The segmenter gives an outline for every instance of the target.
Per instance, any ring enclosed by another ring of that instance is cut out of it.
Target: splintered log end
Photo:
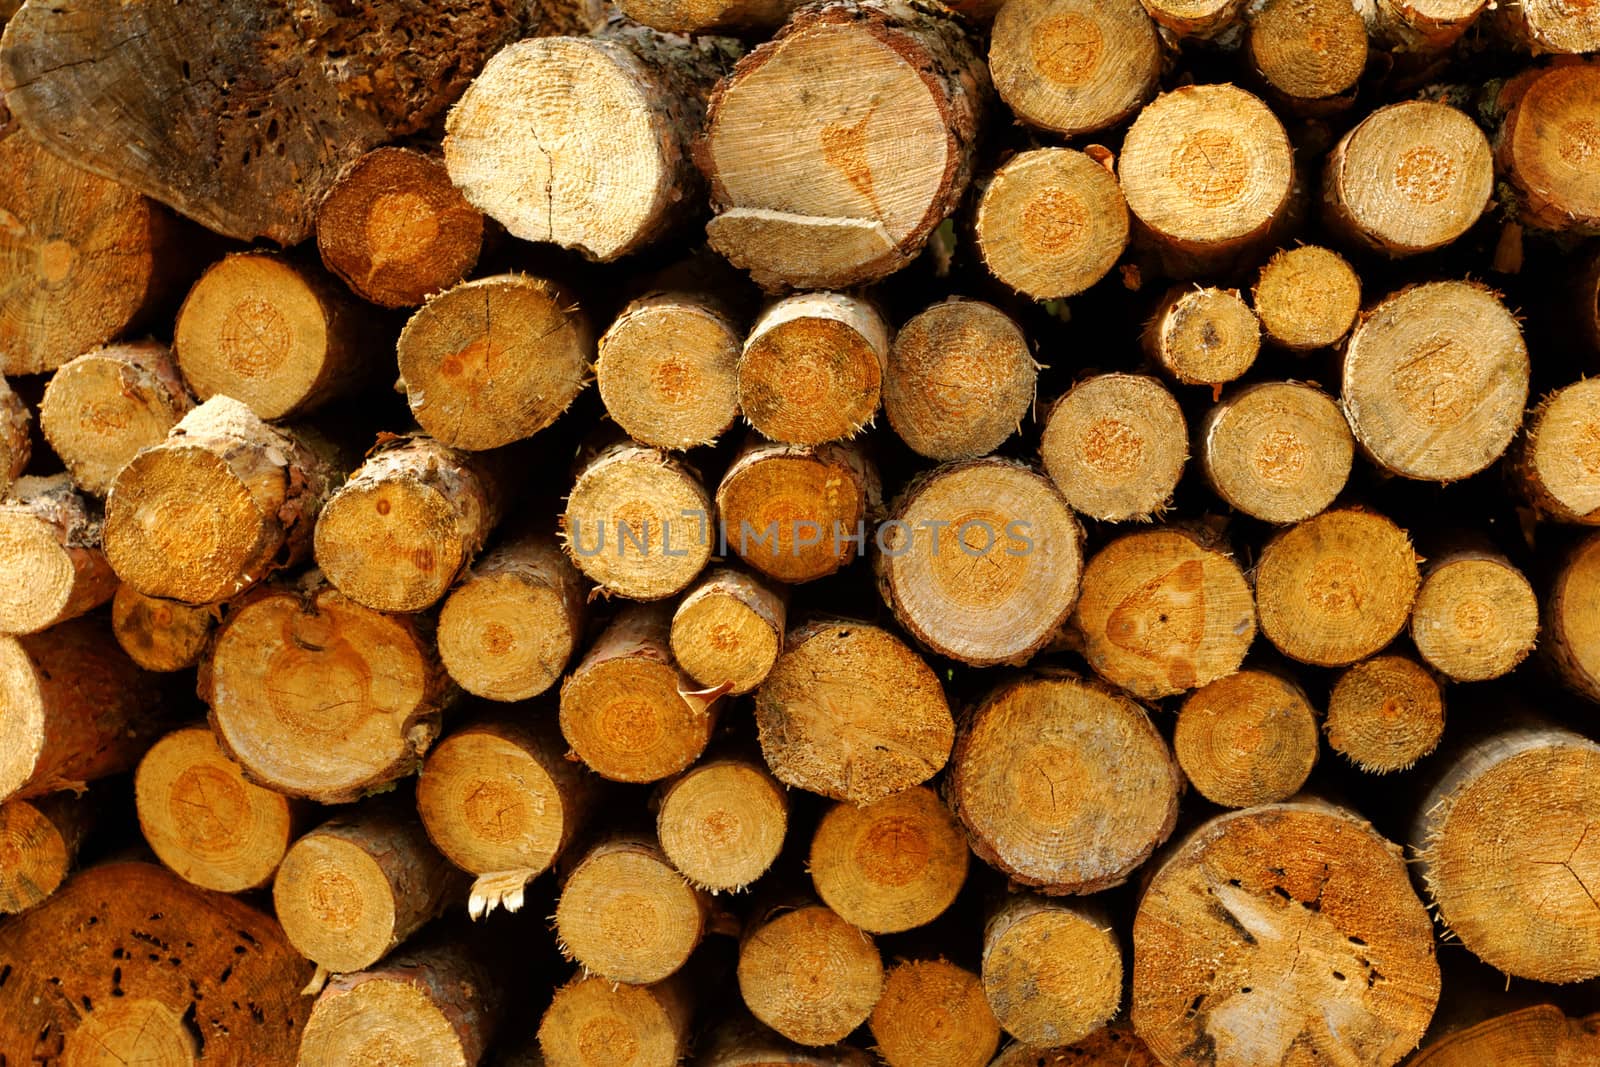
[[[1191,694],[1182,705],[1172,741],[1175,755],[1189,782],[1206,798],[1222,806],[1240,808],[1283,801],[1301,790],[1318,757],[1319,731],[1315,712],[1299,686],[1268,671],[1247,669],[1215,680]]]
[[[745,342],[738,370],[740,406],[747,421],[768,439],[786,444],[813,445],[854,436],[872,422],[880,403],[882,381],[889,357],[890,330],[881,313],[868,302],[840,293],[806,293],[776,302],[757,320]]]
[[[566,874],[555,914],[555,933],[564,953],[590,973],[615,982],[644,986],[665,979],[682,969],[709,926],[707,898],[678,872],[653,838],[645,835],[619,835],[605,838],[582,854]]]
[[[1217,386],[1237,379],[1250,370],[1260,350],[1261,323],[1236,289],[1186,286],[1172,290],[1162,301],[1142,335],[1145,351],[1180,384]]]
[[[1208,413],[1198,434],[1202,469],[1214,492],[1236,510],[1267,522],[1282,524],[1303,521],[1327,509],[1346,485],[1353,465],[1355,446],[1345,415],[1334,401],[1315,386],[1294,382],[1264,382],[1246,386],[1228,396]]]
[[[1050,407],[1039,446],[1045,469],[1073,510],[1103,521],[1147,520],[1167,507],[1188,459],[1188,431],[1181,408],[1168,390],[1155,378],[1119,373],[1087,377]]]
[[[759,760],[730,757],[702,762],[665,786],[660,797],[656,825],[661,847],[672,863],[693,885],[714,893],[738,891],[750,885],[773,865],[783,845],[788,826],[788,795]]]
[[[789,1039],[808,1046],[827,1045],[841,1040],[868,1019],[883,990],[884,974],[879,950],[871,938],[823,905],[808,904],[753,918],[740,944],[737,977],[742,998],[755,1017]],[[818,970],[817,960],[829,960],[827,968]]]
[[[1356,664],[1339,676],[1330,693],[1325,725],[1330,747],[1365,772],[1380,774],[1406,770],[1437,747],[1446,725],[1442,685],[1426,668],[1406,656],[1380,655]]]
[[[1118,124],[1144,105],[1156,91],[1161,65],[1161,46],[1155,23],[1137,0],[1090,3],[1083,0],[1025,0],[1004,6],[995,19],[988,57],[997,92],[1016,116],[1027,124],[1069,136],[1089,133]]]
[[[526,885],[543,872],[531,869],[492,872],[477,876],[470,887],[468,899],[468,914],[471,919],[477,920],[493,913],[497,908],[502,907],[509,913],[520,911],[525,901]]]
[[[600,339],[595,371],[598,389],[608,414],[635,442],[678,451],[713,444],[738,416],[738,362],[744,336],[732,318],[708,300],[690,295],[666,293],[643,298],[627,306]]]
[[[870,1017],[869,1026],[878,1051],[889,1067],[986,1067],[998,1046],[1000,1030],[977,975],[944,959],[909,960],[893,967],[886,976],[882,994]]]
[[[775,291],[790,287],[808,289],[837,289],[859,284],[866,278],[889,273],[907,263],[908,257],[898,249],[883,221],[875,218],[828,218],[760,208],[734,207],[717,215],[706,224],[708,244],[735,266],[748,271],[760,287]]]
[[[931,922],[951,906],[967,877],[969,855],[961,826],[932,789],[918,786],[865,805],[837,803],[823,816],[811,844],[808,864],[817,893],[842,918],[869,933],[884,934],[909,930]]]
[[[1337,345],[1354,325],[1360,307],[1361,287],[1360,278],[1344,258],[1330,249],[1310,245],[1279,251],[1260,270],[1252,292],[1252,300],[1264,335],[1272,342],[1291,351],[1305,351]]]
[[[1019,1041],[1041,1046],[1073,1044],[1105,1026],[1117,1013],[1121,1005],[1124,965],[1119,939],[1106,916],[1094,906],[1047,900],[1027,894],[1012,894],[988,915],[983,932],[982,977],[984,993],[1000,1025]]]

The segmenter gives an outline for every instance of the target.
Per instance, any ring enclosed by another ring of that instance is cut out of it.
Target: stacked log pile
[[[0,1064],[964,1067],[1600,1064],[1600,384],[1600,8],[1567,0],[810,0],[457,0],[292,6],[255,0],[25,0],[0,15]]]

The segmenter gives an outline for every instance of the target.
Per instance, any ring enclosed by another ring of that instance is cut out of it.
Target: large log
[[[695,992],[686,978],[677,976],[651,986],[624,985],[596,976],[585,976],[581,970],[569,982],[557,989],[538,1026],[538,1039],[546,1067],[596,1067],[600,1064],[616,1064],[620,1067],[675,1067],[688,1050]]]
[[[1600,149],[1600,135],[1593,124],[1591,103],[1600,86],[1600,64],[1592,61],[1535,68],[1505,84],[1495,103],[1506,111],[1494,140],[1496,164],[1512,186],[1518,222],[1544,230],[1588,235],[1600,232],[1600,194],[1593,177],[1593,160]],[[1588,23],[1581,32],[1582,50],[1600,49],[1600,21],[1590,12],[1543,0],[1517,5],[1511,16],[1545,23],[1554,14],[1558,26],[1568,17]],[[1559,28],[1553,35],[1543,28],[1534,31],[1545,36],[1569,36]]]
[[[1477,548],[1462,548],[1432,557],[1427,562],[1410,623],[1410,632],[1419,653],[1430,666],[1456,681],[1483,681],[1509,674],[1534,650],[1539,630],[1539,607],[1537,597],[1527,578],[1509,560],[1495,552]]]
[[[1507,460],[1512,483],[1543,520],[1600,526],[1600,379],[1584,379],[1547,394],[1528,416],[1526,427]]]
[[[775,302],[757,319],[745,341],[739,364],[739,400],[744,416],[754,428],[771,440],[795,445],[812,445],[855,436],[872,422],[880,402],[882,381],[889,355],[891,332],[880,310],[863,300],[839,292],[804,293]]]
[[[1201,468],[1214,493],[1238,511],[1270,523],[1291,523],[1308,519],[1329,507],[1347,484],[1356,449],[1345,414],[1334,401],[1314,385],[1290,381],[1250,383],[1230,394],[1208,412],[1197,433]]]
[[[1410,1061],[1408,1067],[1476,1067],[1485,1063],[1515,1064],[1519,1067],[1565,1067],[1600,1060],[1600,1016],[1592,1015],[1585,1018],[1569,1018],[1558,1008],[1547,1003],[1496,1016],[1468,1028],[1432,1041]]]

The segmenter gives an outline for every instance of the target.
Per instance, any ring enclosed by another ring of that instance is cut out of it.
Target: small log
[[[786,593],[783,587],[768,584],[753,575],[725,567],[708,572],[681,600],[673,615],[670,633],[671,650],[680,667],[703,688],[727,687],[728,694],[738,695],[753,691],[767,676],[781,651],[786,621]]]
[[[576,961],[586,973],[634,985],[650,985],[679,972],[707,932],[710,918],[708,898],[677,872],[652,835],[620,833],[607,836],[586,849],[565,875],[555,914],[555,933],[564,955]]]
[[[361,606],[332,587],[313,570],[298,585],[268,586],[235,603],[218,631],[199,678],[200,694],[211,709],[211,722],[226,753],[243,766],[249,778],[280,793],[328,803],[348,803],[368,791],[413,773],[439,731],[440,711],[454,695],[426,633],[412,617],[381,614]]]
[[[119,584],[102,550],[102,523],[96,507],[76,489],[66,473],[47,477],[19,478],[0,504],[0,633],[35,633],[85,613],[109,601]]]
[[[1156,378],[1118,373],[1086,377],[1048,408],[1039,453],[1046,470],[1073,510],[1103,521],[1145,520],[1165,510],[1188,458],[1188,430],[1181,410],[1170,392]]]
[[[586,608],[584,582],[552,536],[530,534],[511,538],[476,560],[464,573],[440,609],[437,638],[441,660],[453,679],[466,691],[485,699],[505,702],[527,700],[549,689],[561,676],[581,640]]]
[[[1182,286],[1173,288],[1161,301],[1140,337],[1146,354],[1180,384],[1217,386],[1238,379],[1251,368],[1260,350],[1261,324],[1237,290],[1212,287]]]
[[[771,305],[750,330],[739,361],[739,400],[745,417],[755,429],[771,440],[789,444],[814,445],[856,435],[871,423],[877,410],[890,347],[890,329],[879,311],[867,302],[838,292],[794,295]]]
[[[1344,666],[1374,654],[1398,635],[1409,617],[1420,579],[1415,555],[1407,534],[1384,516],[1355,509],[1330,510],[1278,533],[1261,551],[1255,573],[1256,603],[1262,632],[1283,654],[1301,662],[1323,666]]]
[[[112,600],[112,629],[117,642],[134,662],[144,670],[156,672],[173,672],[194,666],[200,659],[209,641],[217,620],[217,611],[208,607],[195,607],[178,602],[147,597],[125,584],[118,586]]]
[[[574,294],[556,282],[521,274],[501,274],[461,283],[432,298],[410,318],[396,342],[400,377],[413,416],[425,431],[449,447],[478,451],[500,447],[531,436],[555,422],[587,384],[596,344],[593,329]]]
[[[951,298],[920,311],[896,332],[882,386],[883,409],[894,432],[917,454],[941,461],[974,458],[991,453],[1019,429],[1033,404],[1038,370],[1027,336],[1012,318],[994,306],[980,301]]]
[[[871,934],[898,933],[928,924],[949,909],[966,880],[969,856],[961,825],[932,789],[921,785],[859,807],[847,802],[833,805],[821,819],[811,843],[808,865],[817,895],[844,920]]]
[[[1575,692],[1600,703],[1600,642],[1595,638],[1600,631],[1600,618],[1596,614],[1595,605],[1600,602],[1600,535],[1589,535],[1572,550],[1558,572],[1545,600],[1543,617],[1544,649],[1548,663],[1559,679]]]
[[[1207,413],[1198,433],[1200,466],[1213,492],[1236,510],[1266,522],[1282,524],[1302,521],[1327,510],[1347,484],[1354,458],[1354,440],[1344,413],[1335,402],[1314,385],[1289,381],[1252,383],[1231,394]]]
[[[1237,563],[1205,536],[1177,526],[1122,535],[1091,558],[1084,572],[1082,592],[1072,616],[1072,625],[1082,638],[1085,658],[1097,673],[1140,699],[1156,700],[1202,686],[1237,671],[1256,634],[1255,608],[1250,587]]]
[[[1180,776],[1170,751],[1143,709],[1122,694],[1064,672],[1035,672],[998,685],[964,722],[945,787],[946,800],[965,826],[973,852],[1016,882],[1052,895],[1092,893],[1122,883],[1171,832],[1176,822]]]
[[[1300,686],[1268,670],[1247,669],[1215,680],[1188,696],[1181,707],[1173,737],[1174,754],[1187,779],[1206,799],[1225,807],[1241,808],[1284,801],[1302,789],[1318,758],[1319,732],[1316,714]]]
[[[1238,30],[1247,4],[1245,0],[1143,0],[1146,10],[1162,29],[1164,39],[1170,42],[1181,42],[1189,37],[1200,41],[1216,41],[1220,47],[1237,47]]]
[[[881,996],[868,1021],[878,1052],[889,1067],[986,1067],[998,1047],[1000,1029],[985,997],[979,976],[943,959],[904,961],[888,971]]]
[[[747,1007],[758,1019],[787,1038],[803,1045],[820,1046],[839,1041],[866,1020],[883,992],[884,974],[879,951],[872,939],[825,906],[813,903],[771,908],[752,916],[740,943],[737,975],[740,992]]]
[[[1307,351],[1336,345],[1354,325],[1360,306],[1361,285],[1359,276],[1340,254],[1324,247],[1308,245],[1278,251],[1258,272],[1251,296],[1264,336],[1271,342],[1290,351]]]
[[[1496,5],[1493,22],[1500,35],[1510,42],[1535,54],[1550,53],[1580,55],[1600,50],[1600,20],[1586,7],[1562,3],[1557,0],[1529,0],[1525,3],[1504,8]]]
[[[26,468],[31,458],[31,441],[30,430],[32,416],[27,406],[5,381],[4,377],[0,377],[0,499],[9,494],[10,487]]]
[[[1120,1008],[1124,968],[1120,944],[1103,911],[1092,905],[1048,900],[1023,892],[1006,896],[988,915],[983,929],[982,976],[984,993],[1000,1025],[1019,1041],[1044,1046],[1075,1043],[1107,1024]]]
[[[755,694],[755,720],[764,757],[777,778],[788,785],[859,805],[873,802],[928,780],[946,764],[954,737],[954,722],[946,696],[936,674],[915,652],[887,629],[841,619],[820,619],[791,630],[777,664]]]
[[[1423,881],[1446,930],[1486,963],[1510,975],[1550,983],[1582,982],[1600,975],[1600,915],[1589,887],[1600,881],[1600,846],[1591,831],[1600,816],[1600,745],[1571,731],[1531,722],[1484,737],[1452,756],[1417,811],[1411,834]]]
[[[1600,1059],[1600,1017],[1568,1018],[1561,1009],[1549,1004],[1541,1004],[1495,1016],[1476,1025],[1429,1042],[1426,1047],[1409,1061],[1408,1067],[1475,1067],[1487,1063],[1526,1063],[1531,1067],[1560,1067],[1565,1064],[1579,1064]]]
[[[1412,613],[1410,628],[1417,650],[1429,665],[1455,681],[1483,681],[1507,675],[1533,651],[1539,630],[1539,601],[1527,578],[1510,561],[1495,553],[1463,548],[1429,559]]]
[[[1033,467],[1008,459],[994,457],[947,464],[913,479],[889,508],[889,517],[875,537],[874,567],[880,593],[903,629],[936,654],[974,665],[1023,664],[1064,625],[1077,597],[1082,566],[1082,531],[1066,500],[1050,481]]]
[[[1445,705],[1440,681],[1413,659],[1399,655],[1379,655],[1355,664],[1338,677],[1330,693],[1325,725],[1330,747],[1365,772],[1380,774],[1406,770],[1435,749],[1445,729]]]
[[[167,347],[152,341],[108,344],[64,363],[48,381],[39,410],[40,429],[80,489],[92,495],[105,496],[115,477],[141,449],[161,444],[194,404]]]
[[[1323,803],[1301,802],[1252,808],[1219,816],[1200,825],[1157,867],[1139,905],[1133,928],[1132,1024],[1163,1064],[1180,1067],[1214,1063],[1283,1063],[1301,1055],[1331,1061],[1391,1066],[1416,1047],[1439,999],[1440,979],[1430,917],[1410,885],[1401,851],[1355,814]]]
[[[679,451],[715,443],[739,414],[738,363],[745,337],[735,318],[711,298],[683,292],[654,293],[629,303],[600,338],[595,370],[598,391],[609,415],[630,438],[645,445]]]
[[[362,299],[385,308],[413,307],[464,279],[477,264],[484,237],[484,217],[470,205],[452,183],[443,162],[435,156],[409,148],[383,146],[365,153],[346,167],[318,205],[316,213],[316,240],[322,263]]]
[[[1266,0],[1261,5],[1249,5],[1246,46],[1252,63],[1265,84],[1294,112],[1321,114],[1337,112],[1353,102],[1356,86],[1368,59],[1368,30],[1355,5],[1346,0]]]
[[[691,884],[713,893],[738,891],[750,885],[772,866],[782,848],[788,826],[788,800],[786,791],[759,759],[727,754],[705,759],[683,774],[663,784],[656,801],[656,828],[662,851]]]
[[[118,577],[143,595],[207,605],[233,598],[278,569],[296,566],[310,555],[313,526],[337,475],[330,463],[299,438],[263,422],[242,403],[227,397],[215,397],[182,417],[162,443],[142,450],[114,477],[107,494],[104,531],[104,551]]]
[[[1011,1043],[992,1061],[989,1067],[1161,1067],[1160,1063],[1123,1019],[1099,1029],[1085,1039],[1071,1045],[1046,1048],[1019,1043]]]
[[[1584,379],[1547,394],[1527,418],[1525,431],[1514,445],[1508,463],[1511,483],[1544,520],[1600,526],[1600,379]]]
[[[1512,188],[1517,222],[1545,230],[1586,235],[1600,233],[1600,192],[1594,180],[1591,161],[1600,149],[1600,134],[1594,130],[1592,101],[1600,90],[1600,63],[1590,61],[1541,67],[1507,83],[1499,103],[1506,111],[1494,139],[1495,163]],[[1550,0],[1529,0],[1501,17],[1526,20],[1531,33],[1546,40],[1579,37],[1585,43],[1575,51],[1600,50],[1600,18]],[[1541,45],[1548,51],[1568,51]],[[1574,36],[1579,22],[1584,27]]]
[[[734,1018],[715,1027],[704,1039],[699,1054],[694,1061],[695,1067],[871,1067],[878,1062],[871,1054],[852,1045],[840,1044],[810,1048],[792,1043],[749,1016]]]
[[[262,888],[272,880],[299,827],[301,812],[289,798],[248,781],[239,765],[224,755],[213,733],[202,725],[174,730],[152,746],[138,766],[133,788],[140,828],[147,843],[163,864],[190,884],[209,890],[233,893]]]
[[[596,1063],[625,1064],[629,1067],[675,1067],[688,1051],[693,1008],[691,985],[679,975],[651,986],[624,985],[596,976],[585,976],[580,970],[568,983],[557,989],[539,1024],[538,1039],[547,1067],[595,1067]]]
[[[13,915],[35,907],[58,890],[75,864],[79,846],[94,816],[93,806],[82,797],[66,793],[57,793],[31,801],[15,799],[0,804],[0,915]]]
[[[997,93],[1016,117],[1025,123],[1069,137],[1101,130],[1121,123],[1150,100],[1157,90],[1161,64],[1161,47],[1155,24],[1138,0],[1027,0],[1007,5],[995,19],[988,57]]]
[[[1375,0],[1358,6],[1370,35],[1379,43],[1398,53],[1408,53],[1428,57],[1446,51],[1472,27],[1488,5],[1486,0]]]
[[[712,96],[696,158],[710,185],[716,215],[706,227],[711,246],[766,288],[837,289],[860,285],[898,270],[918,254],[936,227],[959,206],[971,176],[980,118],[990,99],[990,81],[976,34],[950,12],[896,0],[831,0],[801,7],[776,37],[745,56]]]
[[[799,0],[623,0],[616,6],[631,20],[665,33],[702,34],[714,31],[759,32],[764,39],[780,27],[799,4]]]

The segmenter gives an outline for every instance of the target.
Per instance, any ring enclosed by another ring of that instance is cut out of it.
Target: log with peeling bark
[[[1146,520],[1166,509],[1188,459],[1188,433],[1182,410],[1168,390],[1156,379],[1140,375],[1118,373],[1087,376],[1049,407],[1039,449],[1045,469],[1073,510],[1102,521]]]
[[[1374,40],[1395,52],[1431,56],[1447,50],[1470,29],[1489,6],[1485,0],[1366,0],[1357,6]]]
[[[1320,246],[1306,245],[1279,251],[1259,269],[1251,296],[1264,336],[1274,344],[1293,351],[1305,351],[1332,346],[1341,341],[1354,324],[1360,308],[1361,280],[1349,263],[1336,252]]]
[[[1496,6],[1494,20],[1496,27],[1507,40],[1533,53],[1584,54],[1600,50],[1600,21],[1591,10],[1580,5],[1570,5],[1551,0],[1530,0],[1513,7]]]
[[[675,976],[657,984],[644,986],[621,984],[596,976],[585,976],[581,970],[568,982],[557,989],[538,1026],[538,1039],[546,1067],[590,1067],[599,1055],[608,1064],[627,1049],[632,1051],[630,1067],[669,1067],[681,1061],[689,1046],[696,991],[684,976]]]
[[[1180,384],[1216,386],[1238,379],[1252,367],[1261,347],[1261,324],[1237,290],[1184,285],[1169,292],[1157,307],[1140,338],[1146,353]]]
[[[741,996],[752,1014],[782,1035],[802,1045],[817,1046],[838,1042],[866,1020],[882,995],[884,972],[879,951],[872,939],[826,906],[801,900],[766,906],[751,917],[740,942],[737,976]]]
[[[1288,677],[1270,670],[1244,669],[1209,683],[1188,696],[1181,707],[1173,735],[1173,752],[1189,783],[1207,799],[1222,806],[1240,808],[1286,800],[1300,790],[1313,770],[1319,751],[1319,732],[1316,714],[1304,691]]]
[[[1525,427],[1508,458],[1508,474],[1513,485],[1542,518],[1555,522],[1600,525],[1600,379],[1584,379],[1548,393],[1528,415]]]
[[[1074,1043],[1108,1023],[1121,1005],[1124,967],[1122,951],[1105,912],[1094,904],[1056,901],[1021,892],[1009,894],[988,911],[983,929],[982,978],[985,996],[1004,1030],[1024,1043],[1045,1046]]]
[[[1215,41],[1220,47],[1237,48],[1243,14],[1247,5],[1245,0],[1143,0],[1145,8],[1161,28],[1165,42],[1181,44],[1187,37],[1200,41]]]
[[[1423,666],[1408,656],[1387,654],[1360,661],[1341,674],[1330,690],[1324,725],[1330,747],[1365,772],[1380,774],[1405,770],[1436,749],[1446,726],[1444,692],[1439,680]]]
[[[782,849],[788,829],[789,798],[785,789],[771,774],[757,755],[723,750],[709,755],[688,771],[663,783],[655,798],[656,829],[660,846],[674,867],[695,886],[713,893],[740,891],[769,871]]]
[[[629,437],[648,446],[679,450],[710,444],[731,427],[739,412],[738,365],[744,339],[739,320],[715,298],[701,294],[669,291],[649,294],[629,303],[600,337],[595,367],[597,387],[608,414]]]
[[[10,387],[0,375],[0,497],[7,495],[13,482],[26,468],[31,457],[31,444],[30,429],[33,417],[27,405]]]
[[[813,445],[854,436],[871,423],[879,405],[890,346],[891,331],[881,312],[869,302],[840,292],[798,294],[772,304],[756,321],[744,343],[739,362],[739,402],[744,416],[757,431],[774,441],[799,445]]]
[[[81,841],[90,827],[96,809],[87,796],[63,792],[31,800],[13,799],[0,804],[0,915],[17,914],[39,905],[62,885],[75,865]]]
[[[102,549],[102,521],[97,509],[64,474],[47,477],[25,477],[18,480],[0,504],[0,633],[20,634],[35,633],[95,609],[110,600],[119,585]]]
[[[1347,419],[1335,401],[1317,387],[1306,383],[1265,381],[1247,385],[1229,394],[1208,412],[1197,433],[1200,467],[1215,494],[1238,511],[1273,524],[1305,521],[1327,509],[1344,489],[1352,470],[1355,448]]]
[[[1086,134],[1120,124],[1154,96],[1161,67],[1161,49],[1155,23],[1137,0],[1090,2],[1083,0],[1025,0],[1004,6],[994,22],[988,60],[997,93],[1016,117],[1029,124],[1067,136]]]
[[[740,695],[755,689],[769,674],[781,650],[786,626],[787,600],[786,589],[745,572],[729,568],[720,568],[708,572],[682,597],[673,614],[670,633],[671,650],[680,667],[701,686],[708,689],[726,686],[729,695]]]
[[[978,976],[944,959],[908,960],[891,968],[886,974],[883,992],[868,1022],[879,1054],[890,1067],[987,1067],[998,1045],[1000,1029],[987,1002]]]

